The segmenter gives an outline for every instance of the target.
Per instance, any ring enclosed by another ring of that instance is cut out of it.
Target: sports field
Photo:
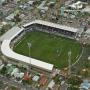
[[[71,62],[73,63],[75,62],[77,57],[79,56],[81,52],[81,48],[80,44],[76,42],[76,41],[61,37],[53,35],[48,34],[46,33],[35,31],[31,32],[29,32],[25,35],[24,36],[21,40],[14,45],[13,50],[18,53],[24,55],[29,56],[29,51],[27,43],[31,43],[30,56],[30,57],[46,62],[53,64],[57,67],[60,68],[66,67],[68,64],[68,52],[71,51]]]

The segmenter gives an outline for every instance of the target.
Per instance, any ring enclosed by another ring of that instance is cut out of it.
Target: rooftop
[[[89,90],[90,88],[90,82],[89,84],[88,80],[84,80],[84,81],[80,86],[81,89],[85,90]]]
[[[3,35],[0,37],[0,41],[6,40],[10,40],[9,39],[14,37],[14,35],[15,35],[22,31],[22,29],[16,26],[12,28]]]

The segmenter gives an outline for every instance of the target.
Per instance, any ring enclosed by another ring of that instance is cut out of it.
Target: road
[[[39,90],[37,88],[31,87],[30,86],[25,86],[25,85],[23,85],[22,83],[19,83],[9,79],[7,77],[0,76],[0,81],[3,81],[3,83],[5,83],[11,86],[11,85],[16,87],[21,88],[22,90]],[[22,89],[23,88],[23,89]]]

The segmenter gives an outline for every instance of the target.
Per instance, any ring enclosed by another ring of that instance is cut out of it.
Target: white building
[[[49,89],[54,90],[53,88],[55,84],[54,80],[53,80],[49,83],[48,87]]]
[[[0,4],[4,3],[6,1],[4,0],[0,0]]]
[[[70,5],[68,6],[74,9],[82,9],[83,7],[83,3],[81,1],[77,1],[77,2]]]
[[[35,1],[31,1],[27,2],[31,7],[33,5]]]
[[[15,16],[13,12],[12,14],[11,14],[4,19],[9,20],[10,20],[14,19],[14,15]]]
[[[19,73],[19,69],[17,68],[16,68],[12,71],[11,75],[12,77],[14,74],[14,77],[16,73]]]
[[[82,84],[81,82],[80,89],[81,90],[90,90],[90,82],[89,84],[88,80],[84,80]]]
[[[47,11],[48,9],[47,5],[46,7],[45,5],[46,1],[42,1],[42,3],[37,7],[40,11],[41,10]]]
[[[90,6],[88,6],[81,11],[81,12],[85,12],[90,13]]]

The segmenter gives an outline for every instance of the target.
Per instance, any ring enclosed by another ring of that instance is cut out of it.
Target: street
[[[39,90],[36,88],[32,87],[23,85],[22,83],[19,83],[9,79],[7,77],[1,76],[0,77],[0,81],[3,81],[3,83],[11,85],[17,87],[22,89],[20,90]]]

